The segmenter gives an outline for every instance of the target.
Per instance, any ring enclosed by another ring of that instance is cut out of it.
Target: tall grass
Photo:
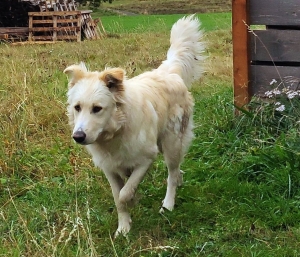
[[[133,226],[128,238],[111,239],[116,228],[117,217],[109,185],[100,170],[94,168],[90,157],[83,149],[72,142],[65,112],[67,80],[62,72],[66,66],[84,60],[91,70],[101,70],[105,65],[125,67],[130,77],[156,67],[165,57],[169,42],[169,33],[166,26],[164,31],[147,31],[143,33],[122,33],[119,38],[106,38],[99,41],[87,41],[80,43],[60,43],[53,45],[40,45],[13,47],[0,44],[0,108],[1,112],[0,137],[0,256],[245,256],[298,256],[300,232],[298,222],[300,218],[299,132],[296,113],[277,113],[269,103],[250,103],[254,106],[249,112],[237,117],[233,116],[231,34],[229,29],[208,31],[206,38],[208,45],[205,76],[195,84],[192,92],[195,99],[195,138],[183,165],[185,184],[179,189],[175,210],[161,215],[158,211],[166,189],[167,172],[161,159],[157,160],[139,188],[141,197],[139,204],[133,208]],[[287,126],[281,126],[284,117],[295,117]]]

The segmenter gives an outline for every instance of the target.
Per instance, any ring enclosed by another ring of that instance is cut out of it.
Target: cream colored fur
[[[118,213],[118,227],[115,235],[128,233],[131,225],[131,220],[128,208],[134,198],[136,189],[159,152],[163,154],[169,172],[167,190],[161,209],[174,210],[176,187],[182,184],[182,173],[180,169],[180,165],[192,139],[193,117],[193,99],[188,90],[192,82],[201,76],[204,46],[201,41],[202,35],[198,19],[193,15],[181,19],[173,25],[171,32],[171,45],[167,55],[167,59],[156,69],[142,74],[131,79],[127,79],[124,70],[120,68],[108,68],[101,72],[89,72],[84,64],[70,66],[63,71],[69,76],[68,107],[68,112],[70,124],[73,130],[73,138],[79,143],[85,146],[91,155],[96,166],[103,170],[111,186],[114,199]]]

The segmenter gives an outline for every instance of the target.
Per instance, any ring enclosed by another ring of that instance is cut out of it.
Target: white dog
[[[192,139],[193,117],[193,99],[188,89],[193,81],[199,79],[202,74],[203,53],[205,48],[202,40],[202,33],[199,20],[192,14],[179,20],[172,27],[170,41],[171,45],[168,51],[166,60],[156,69],[130,79],[126,78],[124,69],[118,68],[108,68],[101,72],[89,72],[84,64],[70,66],[63,71],[69,76],[68,107],[68,113],[70,124],[73,130],[72,136],[76,142],[85,146],[92,156],[96,166],[103,170],[110,184],[118,214],[118,227],[115,235],[129,233],[131,220],[128,208],[135,195],[136,190],[159,151],[163,154],[168,170],[167,191],[161,207],[171,211],[174,207],[176,188],[182,184],[182,173],[180,169],[180,165]]]

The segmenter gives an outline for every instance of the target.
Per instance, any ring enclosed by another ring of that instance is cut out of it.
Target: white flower
[[[272,82],[271,80],[270,85],[272,85],[278,82],[274,79],[272,79]]]
[[[273,92],[271,91],[267,91],[266,90],[265,95],[270,98],[273,96]]]
[[[292,99],[299,94],[298,93],[297,91],[288,91],[287,93],[287,97],[290,99]]]
[[[272,89],[274,90],[267,91],[266,90],[265,95],[270,98],[275,97],[273,96],[280,95],[282,92],[281,91],[277,89]]]
[[[276,108],[277,111],[282,112],[285,110],[285,106],[284,105],[280,105],[280,106]]]
[[[274,95],[280,95],[281,93],[281,91],[277,89],[274,89],[273,92]]]

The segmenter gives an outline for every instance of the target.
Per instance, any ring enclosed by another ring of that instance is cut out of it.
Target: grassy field
[[[151,28],[157,21],[156,17],[146,16],[143,29],[133,29],[117,23],[115,17],[103,17],[103,25],[111,24],[110,33],[118,33],[118,37],[110,37],[97,41],[87,41],[80,43],[59,43],[52,45],[33,45],[14,47],[4,44],[0,45],[0,107],[1,111],[0,148],[0,256],[139,256],[299,256],[300,238],[300,168],[299,115],[297,102],[287,102],[285,112],[276,112],[271,102],[262,104],[252,101],[253,110],[235,118],[232,100],[232,47],[229,15],[202,15],[207,44],[206,72],[204,77],[194,85],[192,92],[195,99],[195,138],[183,165],[185,184],[179,189],[175,210],[161,215],[158,211],[166,189],[167,172],[162,159],[157,160],[139,188],[141,198],[138,205],[132,209],[133,225],[128,238],[111,239],[117,225],[116,212],[108,183],[101,171],[94,168],[90,157],[82,148],[72,142],[66,115],[66,102],[67,80],[62,71],[69,65],[83,60],[92,69],[102,70],[105,65],[125,67],[130,77],[158,66],[165,57],[169,42],[169,22],[174,16],[160,17],[159,30]]]
[[[170,30],[172,26],[177,20],[184,15],[178,14],[174,14],[172,15],[145,15],[123,16],[114,16],[114,19],[110,16],[100,16],[101,20],[104,25],[107,32],[111,34],[130,33],[140,33],[147,32],[164,33]],[[207,14],[200,14],[198,15],[206,31],[215,30],[222,30],[227,29],[228,31],[231,27],[231,13],[209,13]],[[95,12],[93,17],[99,17],[99,13]]]

